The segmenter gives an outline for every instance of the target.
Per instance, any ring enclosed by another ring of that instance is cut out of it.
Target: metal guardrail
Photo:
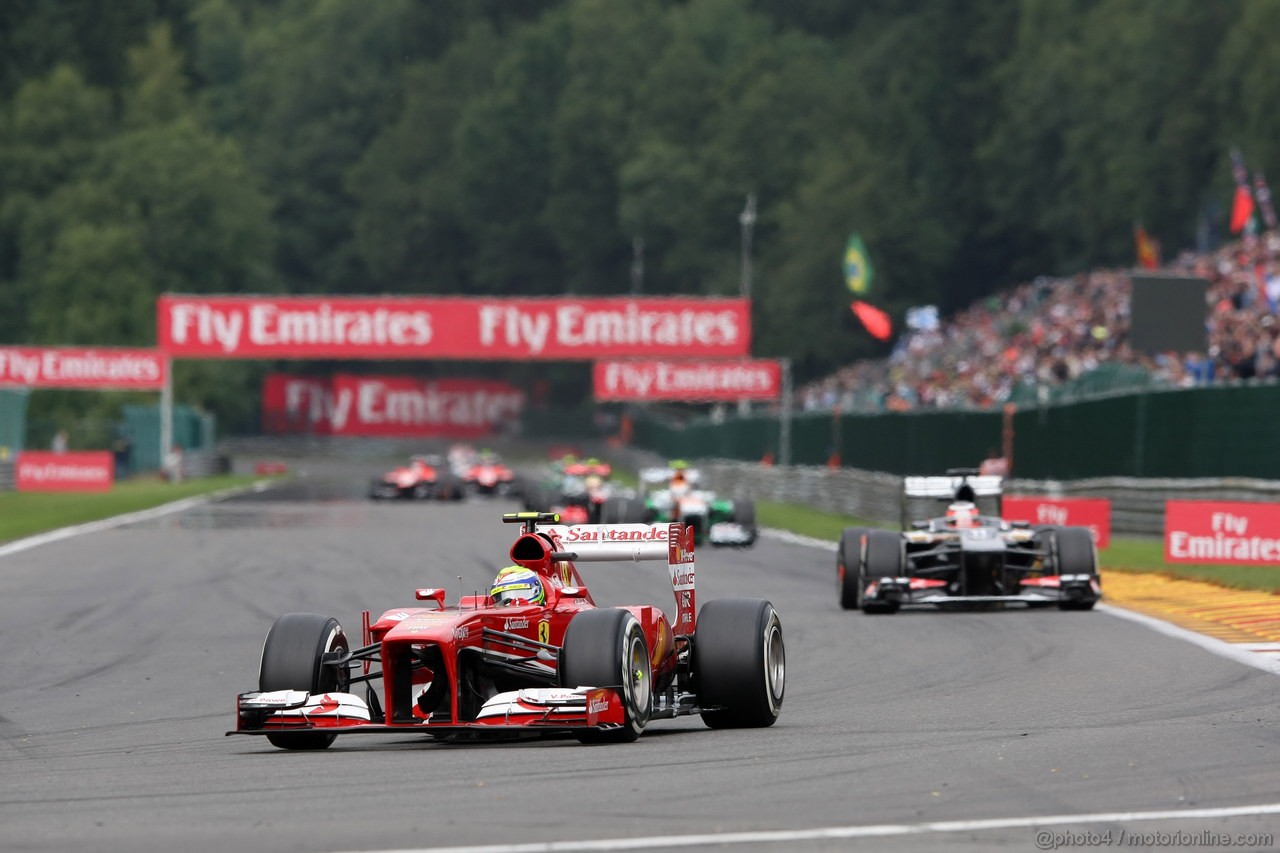
[[[15,465],[13,461],[4,461],[0,463],[0,491],[6,491],[15,489]]]
[[[889,524],[899,524],[903,477],[849,468],[832,469],[813,466],[795,466],[786,469],[736,461],[710,460],[697,463],[706,478],[718,490],[734,496],[792,503],[843,515],[852,515]],[[1165,501],[1177,499],[1259,502],[1280,501],[1280,481],[1240,478],[1144,479],[1117,477],[1064,482],[1011,479],[1005,483],[1005,494],[1057,497],[1097,497],[1111,500],[1113,533],[1134,535],[1163,535]]]

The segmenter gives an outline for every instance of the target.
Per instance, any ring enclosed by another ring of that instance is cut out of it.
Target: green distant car
[[[754,544],[758,534],[754,501],[747,499],[735,499],[720,497],[710,490],[699,488],[701,477],[697,470],[678,460],[666,467],[645,469],[640,472],[641,495],[634,499],[620,498],[605,505],[602,515],[603,522],[682,522],[694,529],[697,543],[718,546],[748,547]]]

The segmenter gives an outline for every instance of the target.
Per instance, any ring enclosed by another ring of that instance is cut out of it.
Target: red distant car
[[[483,495],[508,494],[514,485],[516,477],[515,472],[496,455],[490,451],[482,451],[464,476],[465,483],[475,492]]]
[[[371,482],[369,492],[370,499],[422,499],[461,500],[464,496],[463,482],[448,470],[438,456],[414,456],[406,466],[396,468]]]
[[[635,741],[651,720],[699,713],[709,727],[765,727],[777,721],[784,695],[785,655],[780,618],[769,601],[745,598],[712,600],[696,611],[694,552],[691,533],[683,524],[561,525],[555,513],[523,512],[504,515],[503,520],[523,525],[509,554],[514,566],[504,569],[488,595],[463,595],[455,606],[445,606],[445,589],[419,589],[415,596],[430,606],[394,608],[372,621],[365,610],[362,645],[353,649],[337,620],[317,613],[292,613],[280,617],[267,635],[260,663],[259,690],[239,695],[235,734],[264,735],[277,747],[300,750],[328,748],[338,734],[419,732],[440,738],[570,733],[582,742]],[[666,564],[676,603],[674,622],[652,605],[598,608],[575,565],[593,561],[659,561]],[[531,582],[540,601],[507,598],[512,588]]]

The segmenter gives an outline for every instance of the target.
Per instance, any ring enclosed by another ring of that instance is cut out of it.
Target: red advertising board
[[[653,298],[529,298],[525,299],[352,297],[189,296],[166,294],[157,303],[157,338],[160,348],[176,358],[445,358],[475,360],[570,360],[634,356],[734,357],[750,353],[750,306],[745,299]]]
[[[776,400],[781,392],[781,367],[779,362],[770,360],[675,361],[662,360],[610,360],[596,362],[594,366],[594,393],[596,401],[706,401],[751,399],[756,400]]]
[[[19,454],[15,473],[16,487],[19,491],[65,492],[106,492],[112,488],[114,476],[113,456],[109,451],[75,452],[59,453],[36,451],[24,451]]]
[[[1025,521],[1035,525],[1064,525],[1089,527],[1098,548],[1109,547],[1111,507],[1109,499],[1100,498],[1069,498],[1057,499],[1035,496],[1010,495],[1003,498],[1002,505],[1003,518],[1012,521]]]
[[[363,436],[477,438],[493,434],[502,425],[518,418],[524,403],[524,392],[507,382],[475,379],[443,379],[426,381],[404,376],[361,376],[340,374],[327,378],[309,378],[270,373],[263,384],[263,429],[270,433]]]
[[[159,390],[163,388],[168,370],[168,357],[160,351],[143,349],[62,347],[18,347],[2,346],[0,350],[0,386],[13,385],[34,388],[92,389],[113,390]]]
[[[1269,503],[1191,501],[1167,501],[1165,513],[1165,561],[1172,563],[1237,564],[1280,566],[1280,504]]]

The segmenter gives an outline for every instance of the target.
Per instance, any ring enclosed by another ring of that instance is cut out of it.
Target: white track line
[[[0,546],[0,558],[48,544],[81,535],[98,532],[137,522],[146,521],[183,511],[223,498],[249,490],[260,492],[270,488],[272,481],[262,480],[249,485],[231,488],[178,500],[147,509],[110,517],[96,521],[61,528],[12,541]]]
[[[1260,644],[1233,644],[1204,634],[1180,627],[1160,619],[1118,607],[1099,603],[1097,610],[1111,616],[1135,622],[1157,632],[1195,645],[1213,654],[1280,676],[1280,659],[1259,653],[1262,649],[1252,648]],[[796,544],[829,550],[835,547],[835,542],[766,527],[761,533],[775,539]]]
[[[367,851],[362,853],[573,853],[577,851],[616,851],[745,844],[780,844],[797,842],[965,832],[1070,825],[1086,825],[1171,820],[1205,819],[1280,814],[1280,803],[1245,806],[1176,810],[1119,812],[1015,818],[985,819],[857,826],[844,826],[791,830],[714,833],[571,841],[562,841],[464,846],[408,848]]]

